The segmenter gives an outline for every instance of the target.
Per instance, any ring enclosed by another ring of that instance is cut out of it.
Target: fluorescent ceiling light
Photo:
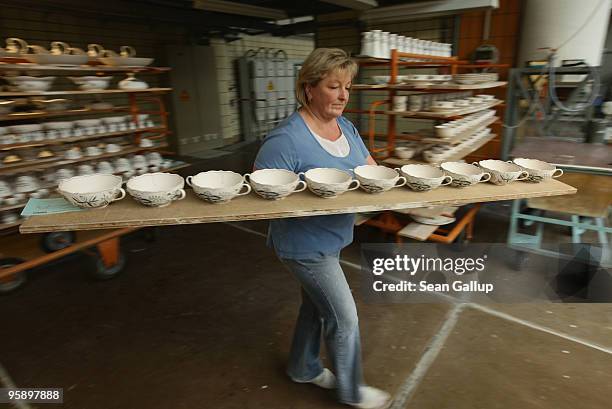
[[[378,6],[378,2],[375,0],[321,0],[321,1],[332,4],[351,9],[358,10],[367,10]]]
[[[430,16],[456,14],[480,9],[499,8],[499,0],[432,0],[434,1],[413,2],[396,6],[382,7],[364,11],[360,17],[361,20],[374,23],[379,22],[386,22],[403,20],[418,19]]]
[[[265,18],[276,20],[287,18],[288,16],[286,12],[282,10],[245,4],[222,0],[194,0],[193,7],[197,9],[215,12]]]

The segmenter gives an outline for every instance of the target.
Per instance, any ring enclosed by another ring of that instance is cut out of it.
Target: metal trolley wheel
[[[104,261],[103,257],[97,252],[96,252],[89,257],[91,265],[90,269],[90,273],[93,278],[97,280],[108,280],[113,278],[122,272],[127,262],[127,258],[124,252],[120,251],[117,258],[117,262],[111,266],[107,266]]]
[[[72,245],[76,242],[76,236],[75,232],[69,232],[53,232],[44,234],[41,238],[40,245],[45,252],[50,253],[66,248]]]
[[[0,294],[6,294],[14,291],[18,289],[24,285],[27,280],[27,275],[25,271],[21,271],[10,277],[4,278],[0,278]],[[12,258],[4,258],[0,259],[0,269],[11,267],[22,263],[26,260],[23,259],[10,257]]]

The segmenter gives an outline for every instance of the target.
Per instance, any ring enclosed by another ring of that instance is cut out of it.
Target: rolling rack
[[[114,137],[130,137],[131,142],[121,145],[121,151],[94,156],[85,156],[73,160],[62,158],[60,154],[48,159],[23,160],[13,164],[0,164],[0,178],[9,178],[29,172],[38,172],[83,163],[150,151],[159,151],[163,153],[168,146],[166,139],[170,132],[168,128],[168,115],[162,95],[172,90],[158,87],[141,90],[108,89],[87,91],[77,90],[67,90],[32,92],[0,91],[0,97],[27,100],[44,97],[59,98],[66,96],[122,96],[124,105],[100,110],[84,108],[57,110],[35,110],[28,112],[14,112],[0,116],[0,124],[20,124],[65,117],[96,118],[101,114],[124,113],[136,121],[139,114],[147,114],[155,116],[158,122],[155,126],[83,136],[53,139],[0,145],[0,153],[14,152],[23,153],[29,150],[45,147],[51,149],[70,143],[99,141]],[[19,227],[23,222],[22,218],[14,223],[0,224],[0,294],[7,293],[21,287],[26,281],[27,271],[77,252],[84,252],[90,256],[89,270],[96,279],[109,279],[120,273],[124,266],[126,258],[120,247],[120,238],[140,228],[127,228],[85,232],[64,231],[17,237]],[[26,72],[30,75],[105,75],[115,73],[159,74],[168,72],[170,68],[158,67],[125,67],[85,66],[71,67],[31,64],[17,58],[1,58],[0,63],[0,73]],[[0,205],[0,213],[21,211],[27,203],[22,202],[12,205]],[[175,170],[189,166],[183,162],[173,161],[171,168],[161,169],[165,171]],[[142,137],[155,141],[152,147],[139,147]],[[54,190],[55,182],[41,187]]]
[[[452,141],[415,134],[398,134],[397,118],[401,117],[437,121],[453,120],[483,110],[503,107],[502,100],[480,106],[463,109],[449,114],[421,111],[415,112],[386,110],[382,107],[391,105],[394,97],[400,91],[414,91],[423,94],[432,94],[471,90],[476,91],[504,87],[507,82],[499,81],[471,85],[455,84],[437,84],[421,86],[398,84],[397,80],[400,67],[415,69],[438,69],[440,73],[455,74],[462,70],[492,69],[509,68],[507,64],[470,64],[455,57],[442,57],[399,52],[393,49],[390,59],[361,58],[356,61],[363,67],[387,66],[390,71],[390,83],[380,85],[354,84],[351,89],[357,91],[387,91],[387,99],[374,101],[367,110],[359,109],[346,109],[346,113],[367,114],[369,119],[367,135],[370,151],[374,158],[381,160],[383,164],[394,167],[414,163],[426,163],[412,159],[399,159],[391,157],[398,140],[420,141],[424,144],[454,143]],[[420,238],[442,243],[450,243],[460,240],[470,241],[473,237],[474,219],[481,205],[476,204],[470,206],[450,228],[433,226]],[[375,227],[384,232],[394,235],[396,242],[401,242],[408,226],[401,213],[410,215],[411,211],[387,211],[368,219],[362,219],[357,223]],[[479,149],[497,136],[492,133],[477,144],[461,151],[446,160],[457,161]],[[376,134],[375,119],[377,115],[385,115],[387,119],[387,134]],[[457,209],[441,209],[441,215],[452,216]],[[380,138],[386,139],[386,146],[377,148],[375,141]],[[499,123],[497,116],[494,120],[483,124],[481,128]]]

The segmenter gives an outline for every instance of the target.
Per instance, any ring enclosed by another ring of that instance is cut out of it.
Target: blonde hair
[[[335,48],[315,48],[309,55],[304,62],[299,72],[295,88],[296,98],[301,106],[307,107],[309,101],[306,94],[306,85],[316,86],[326,75],[336,71],[345,71],[349,73],[352,79],[357,74],[358,66],[356,62],[351,59],[348,53],[341,49]]]

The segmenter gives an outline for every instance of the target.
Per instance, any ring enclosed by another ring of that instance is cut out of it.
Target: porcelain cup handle
[[[132,57],[136,55],[136,52],[134,48],[130,46],[121,46],[120,49],[120,53],[121,57]]]
[[[176,192],[178,192],[178,197],[173,198],[173,200],[182,200],[186,197],[186,193],[184,189],[180,189]]]
[[[244,175],[243,178],[246,182],[250,183],[250,175],[252,174],[248,173]]]
[[[479,182],[488,182],[491,178],[491,174],[486,172],[482,174],[480,179]],[[484,180],[483,178],[484,176]]]
[[[529,173],[526,171],[522,171],[519,176],[516,180],[519,181],[527,179],[529,177]]]
[[[355,179],[353,179],[349,185],[347,191],[350,191],[358,189],[360,187],[360,183],[359,180]],[[355,184],[355,186],[351,187],[352,184]]]
[[[301,179],[303,177],[304,180],[305,178],[305,172],[299,172],[297,175],[299,176],[297,177]]]
[[[564,172],[563,169],[561,169],[559,168],[554,170],[551,176],[553,178],[557,178],[563,175]],[[560,172],[557,174],[555,173]]]
[[[90,57],[94,57],[101,56],[103,53],[104,49],[101,45],[97,44],[88,44],[87,49],[88,49],[87,53]]]
[[[55,41],[51,43],[51,48],[50,52],[53,54],[59,55],[63,54],[67,54],[70,47],[67,43],[58,41]]]
[[[28,45],[27,48],[27,50],[32,50],[33,52],[33,54],[49,54],[49,51],[44,48],[44,47],[36,45]]]
[[[443,180],[441,184],[441,186],[445,186],[450,184],[451,182],[452,184],[453,178],[451,176],[447,175],[446,175]],[[446,179],[446,183],[445,181]]]
[[[240,196],[249,194],[251,191],[251,186],[248,184],[244,183],[241,188],[240,190],[241,190],[246,187],[246,191],[237,193],[237,196]]]
[[[394,188],[403,186],[405,185],[407,181],[405,177],[401,176],[398,179],[398,180],[394,186],[393,186]]]
[[[187,184],[191,187],[193,187],[192,182],[192,178],[194,177],[190,176],[187,176],[185,180]]]
[[[307,187],[307,186],[306,182],[300,180],[296,186],[294,193],[304,191]],[[302,186],[301,188],[297,187],[301,184],[302,184]]]
[[[122,200],[126,195],[126,193],[124,189],[123,188],[119,188],[118,190],[119,196],[116,197],[112,200],[115,201]]]
[[[479,166],[479,162],[477,161],[473,162],[472,161],[472,165],[477,166]]]
[[[27,53],[28,51],[28,46],[27,42],[19,38],[8,38],[7,40],[6,38],[7,47],[7,51],[14,53]]]

